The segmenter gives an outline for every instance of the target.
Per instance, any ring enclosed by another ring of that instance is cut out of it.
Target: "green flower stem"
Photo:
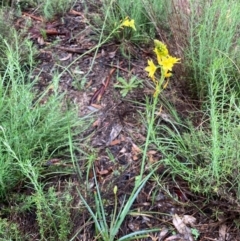
[[[151,115],[148,128],[149,129],[147,132],[146,142],[143,153],[142,162],[141,166],[139,179],[137,180],[136,184],[137,188],[139,186],[143,176],[145,167],[147,152],[147,148],[148,150],[150,136],[152,132],[153,127],[155,118],[155,113],[158,102],[159,96],[161,94],[162,90],[162,85],[164,81],[164,75],[162,67],[161,70],[161,76],[157,85],[156,84],[155,96],[154,94],[153,104],[151,112]]]

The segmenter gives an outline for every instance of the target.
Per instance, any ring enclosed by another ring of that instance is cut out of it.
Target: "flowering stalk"
[[[157,65],[154,64],[153,60],[148,60],[148,65],[145,69],[148,73],[148,75],[153,81],[156,87],[154,96],[157,95],[156,91],[161,91],[161,87],[163,89],[167,87],[169,79],[168,78],[173,75],[172,74],[171,72],[174,65],[180,61],[180,58],[177,58],[170,56],[167,48],[166,45],[161,42],[162,41],[154,40],[155,47],[153,51],[156,55],[157,59]],[[161,76],[162,76],[168,80],[166,82],[163,86],[164,81],[160,81],[163,79],[161,77],[157,82],[155,75],[155,74],[158,69],[161,69]]]
[[[148,128],[146,140],[146,144],[143,153],[141,168],[140,173],[140,177],[136,185],[137,186],[139,185],[144,173],[145,167],[145,162],[147,155],[148,144],[150,139],[150,137],[154,127],[155,114],[159,98],[158,98],[162,90],[167,87],[168,82],[171,75],[172,67],[173,69],[174,64],[179,63],[180,59],[170,56],[167,49],[166,45],[161,42],[157,40],[154,40],[155,47],[154,49],[154,53],[156,54],[158,65],[154,64],[153,60],[148,60],[148,66],[144,69],[148,72],[148,76],[151,78],[155,85],[155,91],[153,100],[153,104],[151,106],[151,115],[148,122]],[[162,70],[161,71],[161,76],[157,79],[155,76],[155,74],[158,69]],[[167,81],[164,85],[164,82],[167,77]]]

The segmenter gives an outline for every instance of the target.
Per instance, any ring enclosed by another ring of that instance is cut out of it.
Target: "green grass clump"
[[[163,161],[173,176],[181,176],[183,180],[187,181],[192,190],[198,193],[203,193],[210,197],[217,194],[224,197],[228,190],[231,190],[235,197],[239,200],[240,196],[239,189],[240,168],[239,157],[239,145],[238,140],[240,136],[240,129],[238,121],[240,113],[236,106],[236,101],[232,96],[229,100],[227,108],[231,108],[230,112],[226,110],[221,106],[213,102],[214,106],[210,106],[211,112],[207,118],[206,122],[201,125],[196,127],[189,123],[182,123],[179,125],[172,123],[170,127],[162,126],[155,127],[158,134],[154,136],[154,142],[165,157]],[[180,128],[184,125],[184,131]]]
[[[25,240],[24,239],[21,234],[19,230],[19,229],[18,225],[12,222],[11,223],[6,219],[4,219],[0,218],[0,240],[10,241],[14,240],[19,241]]]
[[[110,33],[117,23],[119,23],[124,20],[127,16],[134,20],[137,27],[137,31],[126,31],[120,32],[115,34],[115,39],[119,41],[129,41],[138,43],[144,41],[144,42],[148,40],[150,35],[152,38],[155,34],[153,26],[151,26],[150,21],[144,13],[143,3],[139,0],[133,2],[127,1],[114,1],[104,0],[103,5],[104,11],[109,11],[108,17],[106,21],[106,27],[105,31]]]
[[[38,233],[42,240],[56,240],[63,241],[68,240],[70,233],[71,235],[73,225],[71,219],[71,206],[73,198],[71,195],[69,190],[56,191],[54,187],[45,188],[45,191],[42,186],[37,179],[38,175],[36,168],[33,167],[30,162],[26,165],[22,166],[26,175],[27,175],[30,180],[31,185],[33,185],[35,192],[30,196],[26,198],[23,204],[25,206],[30,210],[35,210],[38,227]],[[67,188],[71,189],[70,184]]]
[[[15,190],[27,187],[32,190],[30,195],[24,200],[23,208],[17,207],[19,211],[36,213],[36,219],[39,229],[37,233],[42,240],[67,240],[71,231],[70,212],[72,197],[68,191],[63,191],[59,194],[55,189],[48,184],[45,177],[52,172],[54,168],[46,167],[48,161],[55,158],[59,158],[60,162],[71,162],[74,167],[75,163],[75,154],[77,155],[79,148],[76,143],[77,136],[79,144],[80,135],[88,126],[84,120],[78,116],[78,109],[66,101],[64,94],[58,94],[58,84],[60,76],[57,72],[53,77],[52,84],[42,94],[37,91],[37,80],[38,76],[33,77],[34,50],[31,44],[26,40],[22,41],[15,31],[12,34],[11,43],[2,38],[2,54],[0,57],[1,66],[4,67],[0,73],[0,187],[0,200],[6,202],[11,202]],[[19,227],[12,222],[11,217],[8,217],[9,213],[16,214],[14,210],[9,210],[5,205],[1,214],[7,219],[0,219],[0,237],[4,240],[29,240],[22,237],[29,234],[23,234],[19,231]],[[73,167],[69,170],[64,170],[59,167],[52,175],[56,176],[60,173],[65,173],[73,172]],[[21,52],[25,49],[21,46],[28,46],[28,55],[23,64]],[[18,202],[20,195],[15,195],[14,204]]]
[[[118,191],[118,187],[114,186],[113,190],[114,197],[113,206],[113,210],[111,214],[107,213],[105,209],[104,200],[102,199],[98,183],[97,183],[95,170],[93,169],[94,177],[96,185],[96,190],[94,193],[95,207],[96,211],[92,209],[84,198],[79,189],[78,192],[80,197],[83,203],[86,207],[92,218],[94,222],[96,233],[95,235],[100,239],[104,241],[114,241],[119,232],[121,227],[129,212],[137,196],[147,181],[152,175],[153,171],[149,173],[144,179],[141,174],[136,178],[135,186],[131,194],[128,198],[124,197],[120,208],[118,208],[118,197],[117,193]],[[142,238],[148,237],[149,233],[158,232],[160,228],[152,229],[139,230],[128,234],[123,236],[118,239],[120,241],[134,240]],[[108,218],[110,215],[110,219]]]
[[[240,59],[239,50],[239,31],[238,31],[240,24],[239,13],[240,3],[237,1],[217,0],[215,1],[204,1],[204,3],[193,3],[196,1],[191,1],[190,10],[191,12],[189,22],[189,33],[187,34],[189,43],[189,48],[186,52],[187,61],[189,69],[192,74],[191,85],[195,93],[200,100],[204,100],[208,94],[209,78],[211,74],[211,67],[220,59],[225,58],[225,70],[228,75],[228,79],[239,75],[239,68],[237,69],[234,63]],[[239,82],[233,79],[230,85],[239,88]],[[218,81],[224,82],[218,77]]]
[[[19,63],[21,69],[27,69],[31,66],[33,65],[33,58],[36,52],[35,48],[32,45],[29,41],[25,40],[23,40],[23,34],[16,31],[14,27],[13,20],[13,16],[11,11],[3,10],[0,9],[0,73],[3,75],[7,73],[5,68],[9,68],[8,63],[8,59],[12,57],[18,59]],[[8,52],[10,51],[11,53]]]
[[[117,31],[113,34],[111,39],[115,40],[119,44],[123,54],[127,56],[131,53],[131,44],[138,44],[149,43],[156,35],[156,29],[158,29],[159,24],[163,18],[165,18],[167,13],[166,8],[167,4],[164,3],[168,1],[159,2],[159,1],[142,0],[130,1],[124,0],[120,1],[116,0],[104,0],[100,9],[100,13],[96,13],[92,14],[93,24],[98,27],[104,36],[109,36],[116,27],[118,25],[122,22],[128,17],[134,20],[136,28],[136,31],[130,28],[126,28],[122,31]],[[105,13],[104,15],[101,13]]]
[[[38,14],[40,14],[46,20],[50,20],[59,15],[61,16],[65,13],[71,9],[76,1],[74,0],[36,0],[38,1],[32,0],[26,0],[12,1],[5,0],[2,5],[14,8],[16,10],[20,11],[24,11],[30,8],[34,8]]]
[[[181,121],[179,117],[177,122],[170,121],[171,125],[162,125],[156,126],[156,132],[152,137],[154,142],[165,157],[163,161],[173,176],[180,176],[188,182],[193,191],[200,193],[204,193],[210,197],[217,194],[225,198],[230,198],[226,194],[230,190],[238,202],[240,199],[240,191],[239,178],[240,180],[239,145],[240,130],[239,121],[240,116],[239,101],[239,90],[237,86],[233,84],[239,82],[239,76],[229,76],[229,65],[230,63],[226,57],[219,57],[208,67],[207,82],[207,91],[208,93],[202,106],[201,114],[202,118],[198,120],[198,126],[194,125],[189,121]],[[237,68],[233,62],[231,68]],[[170,108],[174,108],[169,105],[170,112],[175,112]]]
[[[76,0],[40,0],[40,3],[37,5],[40,5],[40,12],[43,14],[44,18],[45,18],[49,20],[53,18],[53,17],[57,15],[61,15],[67,12],[73,5],[75,1]]]
[[[173,106],[164,104],[173,118],[173,120],[169,119],[165,124],[157,125],[151,135],[152,140],[164,157],[162,161],[168,169],[170,174],[174,177],[179,176],[188,182],[192,190],[198,193],[203,193],[210,197],[214,195],[218,195],[224,198],[228,199],[232,196],[236,201],[240,201],[240,187],[239,182],[240,178],[239,147],[240,128],[239,123],[240,114],[239,103],[239,95],[240,91],[239,86],[239,50],[239,42],[236,40],[239,35],[238,28],[240,21],[237,10],[240,6],[238,1],[234,1],[219,0],[215,1],[207,1],[203,4],[198,3],[191,1],[190,7],[189,30],[189,44],[186,54],[186,59],[182,64],[188,65],[190,71],[191,77],[190,83],[196,97],[201,100],[201,108],[196,115],[199,116],[197,123],[193,124],[191,118],[182,120],[177,116]],[[230,191],[231,195],[227,195]]]
[[[19,166],[19,164],[30,160],[33,166],[40,169],[46,161],[52,157],[65,157],[70,154],[69,139],[69,131],[74,129],[75,136],[85,129],[85,124],[77,115],[77,110],[73,108],[68,109],[68,106],[63,102],[64,96],[58,94],[58,76],[54,76],[54,86],[53,93],[48,97],[48,90],[44,93],[37,97],[33,89],[34,83],[29,82],[31,74],[22,69],[21,58],[17,44],[13,48],[6,43],[6,48],[5,55],[7,59],[5,66],[5,71],[1,73],[0,78],[0,163],[1,167],[0,174],[0,197],[5,196],[7,192],[25,179],[24,174]],[[29,59],[33,58],[30,51]],[[17,35],[11,37],[18,39]],[[31,61],[27,62],[31,67]]]
[[[56,96],[50,96],[45,104],[40,104],[41,98],[35,101],[35,96],[32,90],[32,84],[24,84],[27,79],[27,75],[21,72],[12,65],[8,67],[14,72],[11,79],[7,79],[2,76],[0,86],[0,109],[1,113],[0,120],[1,125],[0,144],[0,155],[1,171],[0,175],[1,179],[0,184],[0,196],[3,196],[7,191],[12,189],[17,183],[23,180],[24,176],[19,166],[19,162],[24,162],[30,159],[34,165],[40,167],[51,157],[63,156],[68,152],[68,133],[69,129],[80,125],[76,115],[72,112],[63,113],[61,101],[62,97]],[[3,85],[7,82],[7,87]]]

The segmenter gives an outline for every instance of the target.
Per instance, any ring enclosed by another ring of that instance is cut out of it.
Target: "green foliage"
[[[186,53],[189,69],[193,72],[191,83],[193,89],[197,95],[202,100],[202,109],[198,111],[197,116],[203,116],[198,118],[198,125],[194,125],[191,119],[187,120],[176,116],[176,111],[173,106],[163,103],[171,116],[165,125],[156,124],[154,130],[151,134],[151,138],[164,157],[162,161],[168,169],[173,177],[179,176],[188,182],[193,191],[206,194],[209,198],[214,195],[218,195],[226,199],[231,198],[227,193],[231,190],[233,196],[238,202],[240,199],[240,187],[239,182],[240,178],[239,149],[239,144],[238,140],[240,136],[239,121],[240,114],[239,103],[239,64],[237,59],[239,59],[239,52],[235,51],[240,47],[236,40],[238,34],[237,27],[239,23],[238,13],[239,5],[238,1],[231,1],[230,6],[228,1],[224,0],[218,0],[212,2],[208,1],[203,4],[191,1],[191,17],[189,20],[190,31],[189,40],[189,47]]]
[[[195,128],[190,122],[185,122],[171,123],[171,126],[157,126],[153,138],[159,149],[166,157],[163,161],[173,175],[177,175],[188,181],[189,184],[194,191],[207,194],[209,197],[215,194],[228,198],[224,193],[230,188],[238,200],[240,197],[240,188],[239,183],[240,175],[239,154],[239,145],[238,140],[240,136],[239,122],[240,112],[238,105],[238,99],[234,90],[229,94],[228,89],[229,81],[228,76],[225,72],[223,66],[215,65],[211,72],[212,76],[209,80],[208,87],[211,91],[205,104],[205,109],[204,117],[201,121],[202,124]]]
[[[32,186],[34,191],[32,195],[28,197],[24,203],[23,212],[26,208],[30,210],[34,207],[36,211],[36,218],[39,228],[39,233],[41,237],[41,240],[57,240],[62,241],[67,240],[70,233],[72,227],[70,219],[70,214],[72,198],[68,190],[63,190],[57,193],[53,187],[49,187],[46,191],[44,187],[40,181],[39,183],[40,173],[39,169],[34,166],[30,160],[26,160],[23,162],[19,160],[19,168]],[[70,185],[68,188],[70,189]]]
[[[82,195],[80,191],[78,190],[79,195],[83,203],[86,207],[90,214],[94,222],[96,231],[96,236],[100,238],[104,241],[111,241],[115,240],[118,233],[124,220],[128,214],[132,205],[138,194],[152,174],[154,172],[150,172],[143,180],[140,176],[138,176],[138,182],[136,179],[136,185],[130,196],[127,201],[123,200],[122,204],[119,210],[117,210],[118,199],[117,192],[118,190],[116,185],[113,189],[114,198],[113,211],[110,215],[106,213],[104,200],[102,199],[98,183],[96,177],[95,171],[93,168],[94,177],[96,185],[96,191],[94,194],[96,208],[95,212],[89,205]],[[149,233],[159,231],[159,229],[151,229],[149,230],[140,230],[126,235],[118,239],[118,241],[136,240],[137,239],[147,237]],[[111,217],[110,222],[108,219],[109,215]]]
[[[167,29],[168,27],[168,23],[169,13],[171,13],[172,9],[172,1],[164,0],[158,1],[160,0],[142,0],[140,1],[142,5],[144,10],[143,11],[149,21],[149,26],[145,26],[147,27],[151,26],[149,30],[145,30],[148,32],[149,31],[151,37],[155,37],[157,31],[158,35],[163,29]]]
[[[18,225],[12,222],[10,222],[6,219],[4,219],[0,218],[0,240],[9,241],[15,240],[16,241],[20,241],[25,240],[21,235],[20,231],[19,230]]]
[[[61,15],[67,12],[72,6],[75,1],[76,0],[41,0],[40,2],[41,6],[41,10],[43,13],[45,18],[47,19],[51,19],[55,16],[57,15]]]
[[[16,201],[25,203],[24,204],[10,211],[20,213],[35,211],[39,228],[39,234],[42,240],[58,240],[63,241],[68,240],[69,233],[71,232],[70,211],[72,198],[69,192],[65,191],[58,195],[54,188],[46,189],[42,181],[45,173],[52,171],[44,166],[48,160],[52,157],[74,162],[74,157],[73,152],[76,152],[75,137],[88,127],[82,119],[78,117],[78,110],[65,101],[64,95],[58,94],[58,84],[60,76],[57,72],[53,77],[53,84],[42,93],[35,92],[37,81],[32,79],[35,50],[30,42],[21,38],[13,28],[11,24],[7,22],[5,27],[2,21],[0,22],[1,34],[0,43],[1,47],[0,66],[0,164],[0,199],[6,201],[14,198],[10,195],[16,187],[20,188],[27,183],[32,187],[33,191],[32,196],[25,196],[23,201],[23,195],[15,195]],[[0,239],[7,240],[29,240],[24,238],[18,230],[18,227],[12,221],[5,219],[0,219]],[[9,29],[13,30],[9,36]],[[4,212],[8,212],[6,207]],[[0,17],[3,19],[4,14]]]
[[[188,37],[189,45],[188,51],[186,51],[186,61],[189,65],[189,72],[193,75],[190,83],[192,87],[199,99],[204,100],[208,95],[209,78],[211,74],[211,67],[219,60],[224,58],[225,63],[224,66],[228,78],[234,78],[239,75],[239,67],[237,70],[234,62],[238,59],[240,59],[239,50],[239,42],[236,41],[239,37],[239,30],[240,19],[238,18],[240,5],[239,1],[231,0],[231,4],[226,0],[218,0],[214,1],[204,1],[201,3],[196,3],[196,1],[191,1],[190,9],[191,13],[189,23],[189,33],[185,33]],[[239,81],[233,79],[230,86],[234,86],[239,89]],[[223,81],[220,77],[218,81]]]
[[[15,8],[17,7],[20,9],[24,10],[31,7],[36,8],[37,8],[38,13],[42,15],[45,19],[49,20],[53,19],[56,15],[61,15],[67,12],[73,5],[75,1],[76,0],[36,0],[38,1],[32,0],[20,0],[16,2],[18,3],[13,3],[16,5]]]
[[[73,87],[77,89],[78,90],[84,90],[85,86],[87,82],[87,78],[80,76],[81,75],[77,76],[75,73],[74,79],[72,83]]]
[[[122,202],[122,206],[118,207],[117,188],[113,189],[113,201],[106,202],[102,198],[95,174],[96,191],[94,197],[95,206],[90,206],[82,195],[82,190],[77,192],[94,222],[97,236],[106,241],[115,240],[123,223],[139,193],[155,171],[148,166],[149,173],[145,176],[148,147],[156,147],[163,157],[160,162],[153,165],[165,165],[172,177],[178,176],[187,181],[193,191],[205,194],[209,197],[216,194],[228,200],[229,190],[240,202],[240,158],[239,149],[240,129],[239,120],[240,116],[239,99],[240,94],[239,75],[239,23],[238,10],[240,6],[238,1],[217,0],[198,3],[190,0],[189,31],[186,35],[189,39],[189,45],[185,56],[191,78],[190,83],[199,99],[204,100],[201,108],[202,120],[198,119],[198,125],[193,125],[191,120],[182,120],[170,104],[164,103],[172,118],[163,120],[167,123],[159,125],[158,120],[161,113],[157,116],[159,97],[162,90],[160,84],[152,100],[147,99],[145,120],[147,131],[139,174],[136,178],[132,193]],[[75,139],[87,126],[77,115],[77,110],[65,103],[64,96],[58,94],[58,85],[59,75],[56,73],[53,79],[54,84],[53,93],[49,94],[48,89],[40,94],[34,91],[35,82],[30,81],[35,51],[30,42],[19,37],[13,26],[11,15],[1,12],[0,19],[0,198],[6,200],[7,193],[9,197],[16,186],[20,187],[27,183],[32,189],[32,195],[26,197],[22,206],[17,208],[19,212],[35,211],[41,240],[69,240],[69,235],[72,230],[70,215],[72,199],[69,191],[56,192],[55,188],[43,183],[44,173],[48,172],[44,166],[47,160],[54,158],[70,159],[81,177],[80,169],[74,164]],[[83,54],[96,51],[88,72],[91,72],[99,47],[113,38],[127,56],[138,43],[147,43],[167,25],[166,19],[171,6],[170,1],[146,0],[103,0],[98,12],[92,14],[94,22],[100,33],[97,45]],[[71,8],[73,0],[21,0],[16,2],[22,10],[27,7],[35,7],[38,13],[48,20],[59,14],[63,14]],[[24,240],[18,226],[14,222],[0,218],[0,240]],[[119,77],[115,87],[120,89],[120,93],[124,97],[132,90],[141,86],[142,81],[133,76],[129,81]],[[117,240],[133,240],[145,237],[150,233],[159,229],[135,231]],[[87,174],[87,180],[97,154],[88,155]],[[134,21],[136,28],[121,25],[127,17]],[[72,83],[79,89],[84,88],[87,74],[81,82]],[[107,213],[106,206],[110,203],[113,210],[111,214]],[[197,240],[199,234],[197,229],[190,229]],[[14,5],[8,1],[3,1],[3,5]],[[159,84],[164,81],[164,76],[161,77]],[[161,179],[157,173],[159,185]],[[17,199],[23,201],[23,195]]]
[[[68,139],[68,129],[80,125],[74,112],[63,113],[61,101],[62,96],[50,96],[45,105],[40,103],[40,102],[43,97],[37,100],[32,92],[32,85],[23,83],[24,79],[27,78],[22,72],[22,77],[14,75],[14,79],[8,79],[2,78],[0,89],[1,89],[0,104],[1,109],[0,124],[1,122],[0,131],[0,157],[1,169],[0,194],[1,196],[8,190],[14,187],[18,181],[22,180],[23,176],[18,167],[18,162],[22,162],[29,159],[32,160],[33,164],[41,168],[42,164],[53,155],[56,157],[67,153]],[[12,82],[7,87],[3,86],[6,81]]]
[[[195,239],[196,240],[199,238],[200,234],[198,230],[194,228],[191,228],[191,232],[193,236]]]
[[[85,124],[77,115],[77,111],[71,107],[65,106],[63,99],[64,95],[58,95],[58,78],[57,74],[53,79],[54,83],[54,93],[49,96],[48,89],[39,96],[33,90],[34,82],[30,84],[30,79],[31,73],[26,73],[22,68],[20,51],[19,47],[7,45],[5,53],[7,60],[5,60],[5,70],[0,76],[0,163],[1,167],[0,172],[0,197],[2,197],[18,183],[24,180],[24,175],[19,167],[19,163],[31,160],[33,166],[42,169],[43,163],[53,155],[57,157],[70,154],[70,150],[68,146],[69,136],[69,131],[73,128],[79,133],[85,129]],[[30,49],[28,58],[30,59],[27,63],[31,69],[33,56]],[[13,35],[13,38],[18,38]]]
[[[142,85],[142,80],[138,80],[136,76],[132,76],[134,77],[131,77],[129,81],[125,80],[124,78],[120,77],[117,79],[120,84],[115,84],[114,86],[115,88],[119,88],[121,89],[120,92],[122,96],[123,97],[124,97],[131,91],[135,88],[137,88]]]
[[[147,125],[148,127],[146,141],[145,141],[143,153],[139,175],[135,177],[135,184],[133,189],[130,195],[125,202],[125,199],[122,206],[117,211],[117,189],[116,185],[113,189],[114,197],[113,213],[112,213],[110,221],[107,221],[107,217],[108,215],[105,210],[104,200],[102,200],[94,168],[93,167],[94,178],[96,186],[95,199],[95,210],[90,206],[84,198],[79,190],[78,191],[80,197],[82,201],[86,207],[92,218],[94,222],[98,236],[100,236],[102,240],[107,241],[113,241],[116,237],[120,229],[122,224],[126,217],[128,215],[133,203],[136,199],[139,193],[158,167],[158,165],[149,168],[149,172],[144,176],[145,172],[145,168],[147,156],[148,148],[151,142],[151,134],[153,133],[155,118],[155,114],[157,106],[159,100],[159,96],[162,92],[161,84],[156,86],[156,93],[154,96],[153,101],[147,110]],[[151,232],[159,231],[159,229],[152,229],[150,230],[140,230],[126,235],[118,239],[119,241],[128,240],[134,240],[145,237]],[[164,74],[158,79],[159,83],[161,83],[164,81]],[[122,84],[127,81],[122,80]]]
[[[70,213],[72,197],[70,195],[67,191],[57,195],[57,194],[53,187],[50,187],[46,193],[44,193],[40,190],[36,190],[36,194],[33,196],[33,200],[36,205],[36,211],[37,219],[42,240],[46,239],[51,240],[56,240],[63,241],[68,240],[68,237],[72,230],[72,226],[70,217]]]
[[[8,64],[9,58],[15,57],[16,61],[19,61],[19,65],[22,70],[24,69],[28,69],[29,67],[33,65],[33,58],[36,53],[36,49],[33,47],[31,42],[26,39],[24,39],[22,33],[18,33],[15,29],[13,23],[13,17],[11,11],[3,10],[0,9],[0,72],[3,76],[6,72],[5,73],[6,68],[9,68]]]
[[[112,38],[118,42],[123,53],[127,55],[132,52],[128,50],[130,44],[149,43],[150,39],[154,38],[156,34],[156,28],[158,28],[157,24],[162,23],[163,16],[166,16],[166,8],[165,1],[160,3],[159,1],[143,0],[130,1],[126,0],[104,0],[101,8],[101,12],[107,13],[103,15],[106,16],[105,21],[102,17],[101,13],[92,15],[93,23],[94,25],[99,27],[105,36],[108,36],[116,27],[120,23],[127,17],[134,19],[135,24],[137,32],[130,28],[126,28],[121,31],[118,31],[113,34]]]

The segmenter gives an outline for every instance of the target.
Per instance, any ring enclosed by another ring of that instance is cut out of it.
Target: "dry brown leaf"
[[[176,214],[173,216],[173,224],[180,234],[184,234],[186,232],[186,228],[187,228],[185,224],[181,218]]]
[[[179,233],[178,235],[173,235],[163,240],[166,241],[185,241],[180,237]]]
[[[138,223],[130,223],[129,222],[128,227],[130,230],[135,232],[139,230],[140,228]]]
[[[132,159],[135,161],[139,159],[139,155],[142,151],[141,150],[136,144],[132,143],[131,153],[132,155]]]
[[[224,224],[220,226],[219,229],[219,241],[225,241],[226,239],[227,230],[227,226]]]
[[[174,215],[173,216],[173,224],[177,230],[183,237],[186,241],[194,241],[193,237],[192,236],[191,229],[188,227],[186,225],[183,220],[184,219],[182,219],[176,214]]]
[[[58,165],[61,161],[61,159],[55,158],[48,160],[46,163],[47,166],[54,165]]]
[[[162,227],[162,229],[158,237],[159,237],[159,241],[161,241],[165,238],[168,233],[168,229],[164,227],[163,229]]]
[[[69,11],[69,14],[77,16],[83,16],[84,18],[84,15],[80,12],[76,11],[72,9]]]
[[[102,171],[97,170],[97,173],[101,175],[105,175],[109,173],[109,170],[100,170]]]
[[[137,155],[133,155],[132,158],[133,161],[137,161],[139,158],[139,156]]]
[[[127,151],[126,147],[124,147],[118,152],[122,154],[123,154],[127,152]]]
[[[156,162],[154,158],[153,159],[153,155],[148,155],[148,160],[150,164],[154,164]]]
[[[101,52],[101,57],[105,57],[106,55],[106,53],[104,49],[102,49]]]
[[[58,60],[62,61],[65,61],[71,58],[72,58],[72,53],[69,53],[67,56],[60,59]]]
[[[136,154],[140,154],[142,151],[141,150],[136,144],[132,143],[132,145],[131,152],[136,155]]]
[[[192,228],[194,226],[196,222],[196,218],[190,215],[184,215],[182,220],[186,225],[189,224]]]
[[[87,89],[91,86],[93,81],[91,80],[93,79],[90,79],[85,86],[86,90]]]
[[[150,155],[154,155],[158,152],[154,150],[153,150],[149,150],[147,153]]]
[[[30,14],[26,12],[22,12],[22,15],[25,16],[26,16],[38,21],[43,22],[44,20],[40,15],[40,17]]]
[[[114,125],[113,124],[109,137],[109,141],[108,139],[107,145],[108,145],[114,140],[115,140],[122,130],[123,129],[122,125],[121,125],[117,123]]]
[[[116,51],[112,51],[114,52],[109,52],[108,55],[109,58],[114,58],[116,54]]]
[[[122,141],[120,139],[116,139],[114,140],[108,145],[112,146],[120,144]]]
[[[96,109],[102,109],[102,106],[97,104],[92,103],[91,106],[95,108]]]
[[[92,125],[93,127],[97,127],[100,126],[101,122],[100,119],[98,119],[95,121],[94,122]]]
[[[44,38],[40,36],[40,37],[37,38],[37,41],[40,46],[44,45],[45,43]]]
[[[160,159],[154,156],[157,152],[153,150],[151,150],[147,152],[148,160],[150,164],[156,163],[156,162]]]

